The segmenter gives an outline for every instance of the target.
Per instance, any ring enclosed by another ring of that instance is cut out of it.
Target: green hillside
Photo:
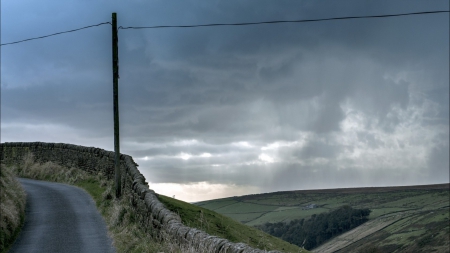
[[[286,222],[296,219],[308,218],[312,215],[327,212],[343,205],[348,205],[354,208],[368,208],[372,210],[369,218],[370,234],[365,234],[366,244],[371,242],[371,236],[378,236],[372,239],[375,247],[386,249],[389,247],[399,249],[421,245],[421,249],[433,248],[437,249],[444,245],[449,245],[449,184],[399,187],[363,188],[279,192],[233,197],[196,203],[196,205],[215,211],[247,225],[253,226],[271,222]],[[313,203],[315,208],[306,208]],[[431,238],[423,241],[419,243],[422,238]],[[351,248],[347,244],[345,252]]]
[[[233,242],[243,242],[255,248],[266,250],[277,250],[285,252],[309,252],[294,245],[267,234],[257,229],[245,225],[230,218],[213,211],[162,195],[159,195],[158,198],[167,208],[176,213],[179,214],[184,224],[188,226],[200,229],[212,235],[227,239]]]

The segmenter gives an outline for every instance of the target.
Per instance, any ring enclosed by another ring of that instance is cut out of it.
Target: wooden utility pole
[[[121,195],[121,184],[120,161],[120,155],[119,132],[119,116],[118,93],[118,81],[119,77],[118,54],[118,39],[117,18],[117,14],[112,12],[112,47],[113,69],[113,100],[114,122],[114,141],[115,163],[115,186],[116,198],[119,198]]]

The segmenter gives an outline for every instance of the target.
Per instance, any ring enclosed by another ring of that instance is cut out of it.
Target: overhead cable
[[[209,24],[187,25],[165,25],[151,26],[129,27],[125,27],[119,26],[118,30],[119,29],[147,29],[168,28],[190,28],[201,27],[224,26],[240,26],[255,25],[266,24],[289,23],[294,23],[315,22],[322,21],[339,20],[352,19],[375,18],[380,18],[393,17],[415,15],[433,14],[442,13],[446,13],[450,12],[450,11],[428,11],[426,12],[419,12],[396,14],[379,15],[361,16],[357,16],[337,17],[333,18],[311,19],[293,20],[271,21],[254,22],[238,23],[215,23]]]
[[[26,39],[24,40],[7,43],[1,44],[0,46],[15,44],[32,40],[35,40],[44,38],[58,35],[66,33],[69,33],[81,30],[90,28],[107,24],[110,24],[110,22],[104,22],[99,24],[87,26],[71,30],[60,32],[48,35],[32,38]]]
[[[449,13],[450,11],[446,10],[447,11],[435,11],[417,12],[397,14],[376,15],[362,16],[357,16],[337,17],[331,18],[313,19],[291,20],[266,21],[258,22],[232,23],[213,23],[209,24],[187,25],[166,25],[148,26],[124,27],[120,26],[117,28],[122,30],[129,29],[147,29],[170,28],[189,28],[202,27],[225,26],[239,26],[256,25],[267,24],[290,23],[298,23],[313,22],[326,21],[337,20],[356,19],[379,18],[396,17],[400,16],[421,15],[428,14]],[[104,22],[97,24],[83,27],[71,30],[65,31],[43,36],[32,38],[22,40],[8,43],[0,44],[2,46],[20,43],[33,40],[41,39],[62,34],[67,33],[75,32],[81,30],[99,26],[112,23],[108,22]]]

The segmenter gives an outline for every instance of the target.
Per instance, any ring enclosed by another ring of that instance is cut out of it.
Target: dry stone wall
[[[126,193],[131,196],[130,203],[137,211],[139,216],[138,219],[142,227],[146,228],[148,233],[152,236],[157,236],[161,233],[166,233],[182,245],[191,248],[208,252],[251,253],[267,252],[266,251],[252,248],[244,243],[234,243],[222,238],[210,235],[200,230],[186,226],[181,222],[180,217],[167,209],[158,199],[155,192],[150,189],[144,177],[137,168],[138,165],[134,162],[131,156],[120,154],[120,166],[122,177],[122,192]],[[87,147],[69,144],[57,143],[29,142],[27,143],[16,142],[18,143],[0,143],[0,157],[1,161],[7,164],[12,163],[21,163],[24,156],[28,153],[34,154],[36,161],[40,163],[44,163],[50,161],[65,167],[75,167],[86,171],[95,174],[101,173],[110,179],[114,178],[114,152],[92,147]]]

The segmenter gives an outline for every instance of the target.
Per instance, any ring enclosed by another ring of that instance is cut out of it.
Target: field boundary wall
[[[156,193],[150,189],[144,177],[138,169],[136,164],[130,155],[120,154],[120,166],[122,178],[122,191],[125,196],[131,196],[130,204],[137,211],[140,225],[146,229],[150,236],[157,236],[162,232],[167,233],[181,245],[200,250],[201,249],[208,252],[251,253],[268,252],[263,250],[253,248],[244,243],[235,243],[222,238],[210,235],[205,232],[198,229],[189,227],[182,224],[180,217],[166,208],[158,199]],[[92,147],[87,147],[70,144],[60,143],[28,142],[9,142],[5,143],[0,143],[0,158],[3,163],[8,164],[14,163],[18,164],[22,163],[25,155],[32,153],[38,163],[52,162],[67,168],[74,167],[88,172],[92,174],[97,174],[101,173],[109,179],[114,179],[114,152]]]

